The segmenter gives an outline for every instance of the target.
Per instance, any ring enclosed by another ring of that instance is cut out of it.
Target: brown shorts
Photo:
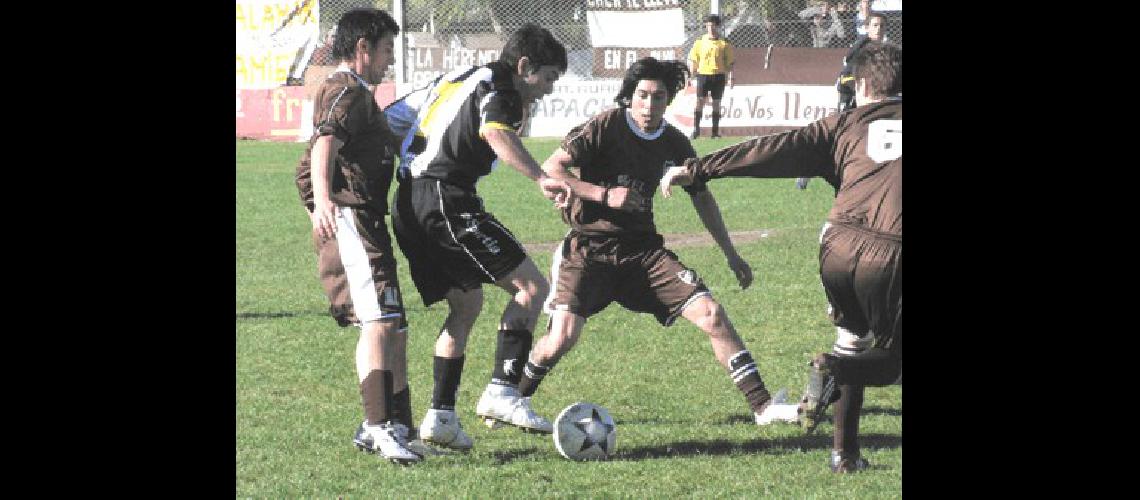
[[[340,207],[337,218],[338,229],[335,239],[322,241],[315,231],[312,235],[318,256],[318,274],[330,303],[330,313],[341,327],[368,321],[400,318],[400,331],[406,330],[407,324],[396,272],[396,263],[383,214],[361,207]]]
[[[630,311],[652,313],[662,325],[670,326],[690,303],[701,296],[711,294],[696,272],[684,266],[673,252],[663,247],[663,240],[658,234],[634,239],[586,236],[571,232],[555,252],[552,267],[552,280],[554,284],[546,304],[547,310],[564,310],[586,318],[602,311],[614,300]]]
[[[820,253],[821,278],[831,309],[831,319],[836,326],[844,328],[861,337],[872,331],[875,336],[875,348],[890,348],[895,344],[901,345],[902,317],[902,245],[901,240],[844,225],[834,225],[826,229],[823,235]]]

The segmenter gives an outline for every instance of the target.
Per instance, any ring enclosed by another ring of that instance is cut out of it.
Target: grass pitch
[[[508,297],[495,287],[485,287],[486,303],[468,343],[464,376],[458,397],[460,421],[476,443],[471,453],[432,457],[412,467],[399,467],[353,449],[350,437],[362,418],[353,360],[357,328],[340,329],[327,315],[327,304],[316,275],[316,257],[309,238],[309,223],[291,179],[304,144],[236,141],[236,497],[368,497],[372,498],[471,497],[662,497],[901,498],[901,387],[868,388],[860,427],[863,451],[874,467],[861,475],[839,476],[827,471],[832,425],[826,422],[810,437],[793,425],[754,426],[747,403],[715,360],[706,336],[685,320],[664,329],[650,315],[638,315],[614,305],[589,320],[580,342],[545,379],[532,404],[537,412],[552,419],[562,408],[578,400],[606,406],[617,422],[617,450],[609,462],[574,463],[559,456],[550,437],[482,427],[473,408],[491,374],[497,321]],[[818,234],[832,200],[832,188],[816,178],[805,192],[794,188],[794,179],[723,179],[710,183],[730,231],[768,230],[768,236],[736,246],[757,276],[749,290],[740,290],[715,244],[673,248],[686,265],[698,271],[725,309],[756,359],[768,388],[788,387],[794,399],[802,392],[811,353],[829,349],[836,335],[825,314],[827,305],[818,276]],[[506,166],[495,171],[478,185],[487,206],[523,243],[553,243],[568,230],[532,183]],[[447,308],[441,304],[425,308],[407,272],[406,260],[398,254],[399,272],[410,324],[408,350],[410,384],[417,424],[429,405],[432,386],[432,348]],[[658,230],[667,234],[707,234],[685,195],[655,199]],[[558,144],[555,139],[527,139],[523,141],[541,163]],[[694,141],[700,155],[739,141],[739,137]],[[546,252],[531,254],[539,269],[548,270],[552,257]]]

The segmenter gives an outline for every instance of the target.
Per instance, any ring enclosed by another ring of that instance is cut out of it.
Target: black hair
[[[720,16],[716,14],[710,14],[705,17],[703,22],[711,22],[719,27],[722,23]]]
[[[501,51],[499,61],[513,68],[517,68],[517,64],[520,58],[527,57],[531,63],[534,72],[540,66],[552,65],[558,67],[560,72],[565,72],[568,66],[566,50],[562,43],[557,40],[550,31],[533,23],[526,23],[511,35]]]
[[[334,59],[339,60],[351,59],[355,56],[357,40],[364,38],[372,48],[384,36],[398,34],[400,29],[397,23],[387,12],[378,9],[362,8],[352,10],[344,14],[337,23],[332,55]]]
[[[852,73],[856,79],[865,79],[869,94],[873,97],[888,97],[896,95],[902,92],[902,50],[900,46],[887,42],[868,41],[851,61]]]
[[[641,80],[659,80],[665,85],[668,95],[668,102],[672,101],[676,94],[684,87],[689,71],[686,65],[680,61],[660,61],[652,57],[645,57],[637,61],[627,70],[620,90],[614,101],[622,107],[628,107],[635,89]]]

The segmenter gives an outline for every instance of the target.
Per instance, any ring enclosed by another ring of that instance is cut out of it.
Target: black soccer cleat
[[[831,356],[827,354],[820,354],[810,364],[809,379],[800,403],[799,409],[801,426],[805,429],[805,434],[811,434],[824,419],[827,408],[830,404],[838,401],[841,395],[835,384],[835,380],[830,371]]]
[[[695,129],[694,129],[690,136],[690,139],[695,139],[699,138],[700,134],[700,132],[699,128]]]
[[[851,454],[845,454],[837,450],[832,450],[829,461],[829,467],[832,472],[839,473],[853,473],[862,471],[868,469],[870,466],[868,461],[860,456],[858,452]]]

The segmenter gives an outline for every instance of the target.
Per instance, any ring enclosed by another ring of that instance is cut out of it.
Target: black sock
[[[731,357],[729,361],[730,375],[738,388],[743,394],[755,413],[761,413],[770,401],[771,397],[758,373],[756,364],[748,350],[742,350]]]
[[[840,385],[842,395],[835,404],[833,410],[834,427],[833,448],[840,451],[844,456],[857,456],[859,452],[858,436],[859,420],[864,397],[864,385]]]
[[[697,110],[699,111],[694,111],[693,115],[694,119],[694,131],[699,132],[701,120],[702,120],[702,110]]]
[[[387,370],[371,370],[360,384],[360,390],[366,421],[370,425],[378,425],[391,419],[393,379],[392,373]]]
[[[524,330],[499,330],[497,337],[497,342],[495,362],[491,382],[495,384],[517,387],[522,375],[522,370],[528,359],[532,340],[532,332]]]
[[[433,372],[434,384],[431,405],[432,409],[454,410],[456,405],[457,393],[460,383],[465,357],[453,358],[445,358],[438,356],[434,356]]]
[[[719,135],[719,123],[721,116],[719,112],[720,111],[716,111],[711,114],[712,120],[712,135]]]
[[[522,376],[519,385],[519,390],[522,397],[529,397],[533,395],[544,378],[549,372],[553,368],[553,364],[549,366],[538,365],[528,360],[524,368]]]

